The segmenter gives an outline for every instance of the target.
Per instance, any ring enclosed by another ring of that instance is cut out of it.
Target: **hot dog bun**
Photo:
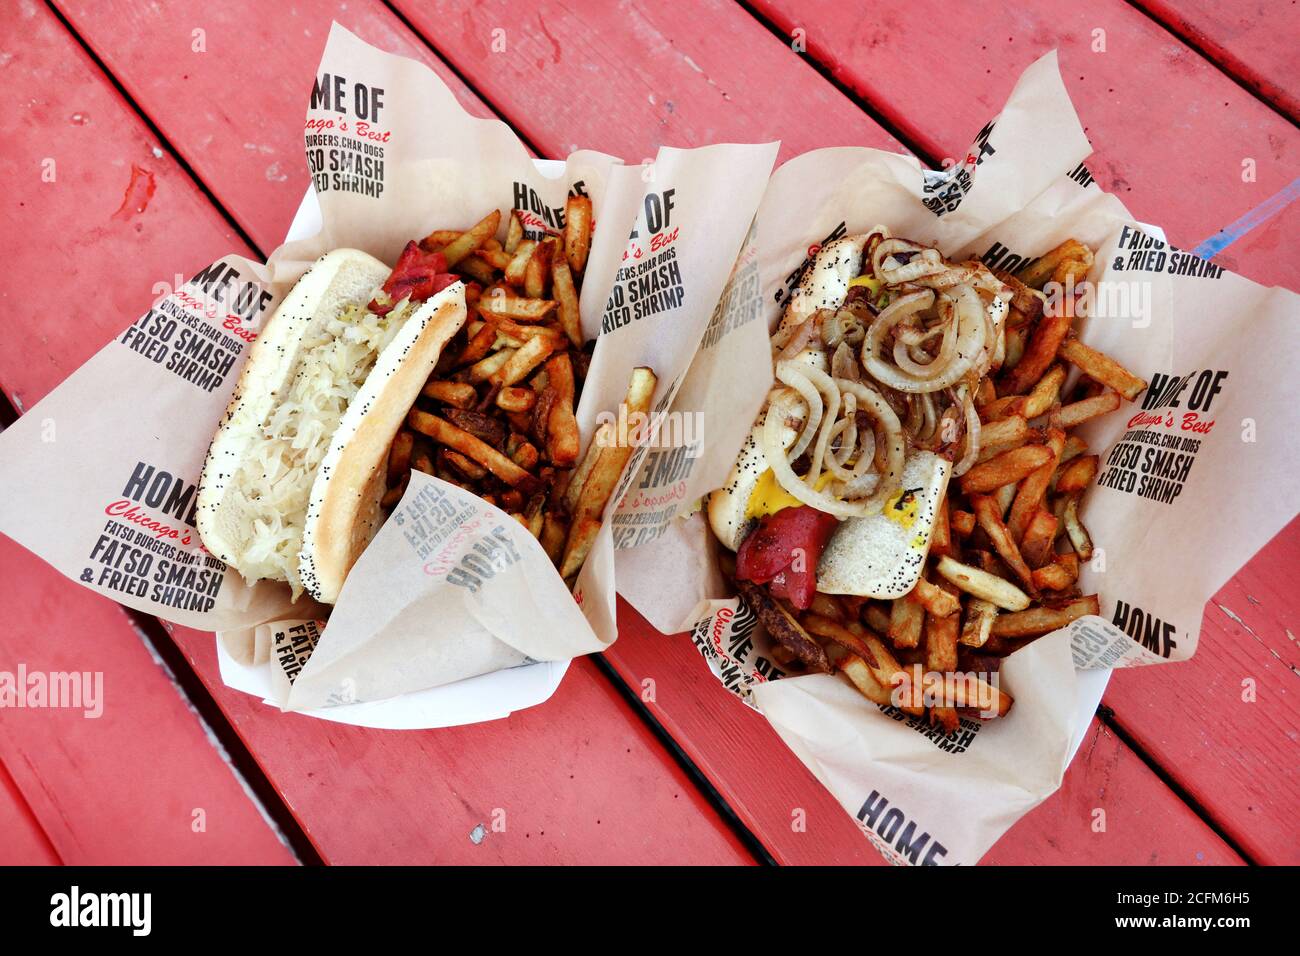
[[[289,582],[296,596],[304,587],[300,571],[309,511],[326,517],[328,530],[319,539],[325,542],[327,579],[333,581],[339,548],[333,529],[342,505],[330,505],[330,481],[316,487],[319,470],[327,462],[346,476],[336,490],[351,482],[357,499],[366,500],[367,481],[351,464],[363,451],[347,457],[332,445],[337,430],[347,422],[349,438],[370,431],[363,426],[367,406],[386,417],[389,389],[408,390],[408,376],[397,374],[410,356],[415,370],[433,362],[447,337],[446,327],[464,322],[463,285],[457,284],[426,303],[411,303],[380,318],[365,308],[391,271],[387,265],[358,249],[337,249],[321,257],[284,298],[255,343],[209,450],[199,485],[196,517],[200,536],[210,552],[241,572],[248,581],[267,579]]]
[[[905,457],[900,493],[888,501],[880,514],[842,519],[817,564],[817,591],[886,599],[902,596],[913,589],[923,568],[938,505],[946,489],[952,463],[931,452],[913,448]],[[766,409],[751,432],[724,484],[710,495],[707,510],[711,529],[723,545],[735,551],[758,523],[758,516],[779,507],[799,504],[774,483],[760,442]],[[778,348],[792,340],[798,327],[819,309],[837,309],[845,302],[852,281],[861,271],[869,233],[841,238],[822,246],[794,292],[772,340]],[[789,421],[801,405],[790,389],[777,386],[769,395],[769,402],[787,403],[792,410],[784,413]],[[797,357],[825,366],[822,350],[806,350]],[[792,445],[796,433],[793,426],[785,437],[785,447]]]
[[[320,602],[335,603],[346,576],[382,523],[379,505],[385,490],[385,473],[389,446],[437,363],[443,347],[464,324],[467,314],[463,283],[456,283],[426,301],[384,350],[360,391],[353,399],[335,433],[314,482],[305,521],[299,574],[305,588]]]

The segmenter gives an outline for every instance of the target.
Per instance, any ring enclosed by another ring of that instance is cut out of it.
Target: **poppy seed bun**
[[[305,588],[321,603],[335,603],[347,574],[383,522],[379,504],[385,492],[388,449],[437,363],[444,346],[466,322],[465,285],[459,281],[430,298],[405,323],[395,338],[388,344],[343,417],[315,479],[306,518],[298,572]]]

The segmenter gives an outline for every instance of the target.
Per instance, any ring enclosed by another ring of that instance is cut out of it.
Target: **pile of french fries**
[[[938,511],[926,567],[912,593],[891,602],[818,594],[811,608],[797,617],[802,628],[822,644],[828,659],[870,700],[921,716],[928,708],[930,720],[949,734],[958,726],[958,708],[987,717],[1005,714],[1013,700],[986,680],[945,682],[943,694],[930,694],[930,708],[921,704],[922,675],[996,674],[1001,659],[1039,637],[1099,610],[1098,595],[1082,595],[1078,583],[1080,563],[1093,558],[1093,542],[1079,515],[1080,498],[1098,471],[1099,459],[1071,429],[1133,400],[1148,384],[1108,357],[1075,338],[1076,301],[1071,294],[1060,298],[1062,308],[1045,310],[1043,288],[1050,280],[1072,290],[1093,265],[1093,250],[1070,239],[1017,273],[995,273],[1015,291],[1008,317],[1004,363],[979,383],[976,404],[982,421],[981,448],[976,464],[950,484]],[[798,669],[798,660],[788,647],[776,648],[777,663]],[[1071,365],[1082,374],[1066,389]]]
[[[496,210],[466,232],[435,230],[420,243],[425,252],[442,252],[449,269],[464,278],[470,319],[448,345],[390,448],[384,509],[392,509],[403,495],[414,469],[464,488],[508,512],[537,538],[566,581],[578,573],[599,530],[600,517],[630,455],[636,436],[618,436],[612,428],[600,431],[582,456],[575,411],[594,345],[583,341],[579,311],[579,293],[591,243],[592,207],[589,198],[571,195],[566,203],[564,232],[537,240],[526,239],[519,217],[512,212],[504,244],[496,239],[502,215]],[[649,368],[633,370],[626,398],[628,420],[649,410],[657,378]]]

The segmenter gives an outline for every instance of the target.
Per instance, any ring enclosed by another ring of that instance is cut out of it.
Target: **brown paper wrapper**
[[[544,173],[505,124],[469,116],[427,66],[372,48],[335,23],[315,78],[303,136],[323,221],[319,233],[276,248],[265,266],[232,256],[215,263],[159,302],[0,437],[0,528],[70,577],[120,602],[180,624],[223,631],[223,647],[237,663],[269,662],[278,669],[272,699],[292,710],[381,700],[535,660],[562,660],[603,649],[616,638],[613,544],[605,527],[571,595],[535,541],[501,511],[436,479],[417,480],[352,572],[323,632],[307,641],[300,624],[326,616],[312,601],[291,602],[288,587],[270,581],[251,585],[203,550],[193,523],[196,486],[209,444],[256,335],[295,281],[322,253],[351,246],[393,263],[407,241],[438,228],[468,228],[493,209],[519,210],[527,232],[537,236],[562,229],[565,200],[573,192],[591,197],[596,225],[581,300],[585,332],[599,336],[578,413],[585,448],[598,413],[616,408],[633,365],[650,365],[661,377],[656,402],[669,402],[691,361],[771,171],[776,144],[662,150],[651,165],[626,167],[615,157],[582,149]]]
[[[617,558],[620,591],[661,631],[689,630],[718,678],[759,710],[891,860],[907,863],[975,863],[1014,821],[1057,789],[1105,683],[1088,670],[1180,661],[1194,654],[1205,601],[1298,511],[1296,412],[1276,394],[1296,360],[1297,297],[1282,289],[1266,289],[1169,246],[1092,181],[1082,163],[1090,149],[1050,53],[1024,72],[1002,112],[983,129],[957,165],[941,173],[925,171],[912,158],[866,149],[827,149],[798,156],[774,172],[742,253],[672,410],[703,419],[694,441],[678,445],[691,467],[658,481],[645,465],[634,483],[646,505],[638,510],[630,494],[614,521],[636,521],[641,537]],[[1080,430],[1101,461],[1098,483],[1087,492],[1082,511],[1098,551],[1082,569],[1080,587],[1101,597],[1101,612],[1019,651],[1004,662],[1000,685],[1016,699],[1007,718],[967,722],[950,740],[895,710],[868,703],[840,676],[784,677],[754,619],[727,591],[712,562],[714,544],[697,502],[724,480],[772,382],[768,337],[813,250],[831,238],[868,231],[878,223],[896,235],[938,245],[945,254],[1014,269],[1072,236],[1098,250],[1091,279],[1098,294],[1080,336],[1153,384],[1135,403]]]

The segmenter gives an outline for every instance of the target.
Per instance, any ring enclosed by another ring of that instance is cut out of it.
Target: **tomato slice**
[[[412,240],[408,242],[392,272],[382,287],[389,300],[385,305],[374,299],[367,308],[377,315],[385,315],[398,303],[408,297],[413,301],[423,301],[460,280],[458,276],[448,273],[446,259],[440,252],[427,252],[421,249],[418,243]]]
[[[816,590],[816,568],[822,552],[839,523],[838,518],[808,506],[798,506],[784,509],[762,518],[757,528],[744,539],[737,553],[736,574],[739,579],[768,585],[773,596],[787,599],[801,611],[811,606]]]

